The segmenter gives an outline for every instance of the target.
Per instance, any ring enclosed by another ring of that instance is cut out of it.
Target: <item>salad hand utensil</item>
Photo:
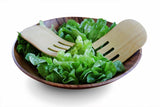
[[[21,33],[22,38],[23,38],[30,43],[39,50],[48,55],[52,56],[56,56],[58,51],[63,50],[67,50],[74,45],[74,43],[69,42],[61,38],[48,28],[44,26],[39,25],[35,25],[33,26],[32,26],[23,30]]]
[[[113,61],[114,60],[120,60],[122,62],[126,61],[130,56],[131,56],[144,45],[145,41],[146,43],[147,36],[146,32],[144,28],[141,24],[134,20],[129,19],[121,22],[112,29],[112,30],[102,37],[95,42],[94,41],[93,45],[92,45],[94,49],[98,49],[100,46],[104,46],[102,48],[97,51],[98,52],[102,53],[105,57]]]

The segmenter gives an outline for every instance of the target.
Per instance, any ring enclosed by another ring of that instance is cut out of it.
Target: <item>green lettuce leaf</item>
[[[113,62],[113,63],[116,68],[117,72],[121,72],[125,71],[125,68],[121,61],[117,61],[119,60]]]

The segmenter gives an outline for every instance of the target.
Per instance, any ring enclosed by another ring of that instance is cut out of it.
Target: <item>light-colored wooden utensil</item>
[[[147,37],[146,32],[142,25],[136,21],[134,20],[129,19],[121,22],[109,32],[101,38],[95,42],[93,44],[93,48],[97,50],[97,52],[99,52],[103,54],[106,58],[113,60],[119,60],[123,62],[129,58],[132,55],[139,49],[143,46],[145,42]],[[63,50],[67,50],[75,44],[70,42],[69,42],[63,39],[58,36],[52,31],[46,27],[38,25],[36,25],[26,29],[21,32],[23,38],[26,40],[38,49],[46,54],[50,55],[51,56],[56,56],[58,51]],[[98,48],[102,46],[104,47],[102,48]]]
[[[63,39],[58,36],[52,31],[48,28],[44,26],[39,25],[36,25],[32,26],[23,30],[21,33],[22,37],[30,43],[35,47],[44,53],[48,55],[56,57],[54,56],[56,56],[58,51],[63,50],[67,50],[75,44],[70,42],[69,42]]]
[[[100,49],[96,52],[98,52],[102,53],[105,57],[111,60],[120,60],[122,62],[126,61],[129,57],[133,55],[136,51],[142,47],[146,41],[147,37],[147,36],[146,32],[144,28],[141,24],[134,20],[129,19],[121,22],[109,32],[104,36],[95,42],[93,44],[94,49],[96,49],[100,47],[101,46],[103,46],[104,47]],[[107,46],[104,46],[105,45]]]

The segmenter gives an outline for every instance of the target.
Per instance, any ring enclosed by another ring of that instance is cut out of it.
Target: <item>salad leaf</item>
[[[72,42],[74,42],[74,40],[70,34],[68,34],[63,38],[66,40]]]
[[[118,61],[114,61],[113,63],[116,68],[117,72],[123,72],[125,69],[124,64],[123,66],[122,62],[117,60]]]
[[[116,25],[115,21],[110,27],[109,30],[113,29]]]
[[[95,22],[93,19],[89,18],[90,19],[85,19],[81,22],[80,27],[81,32],[83,32],[87,35],[90,31]]]
[[[51,28],[50,29],[57,34],[57,32],[53,24],[51,24]]]
[[[75,20],[71,19],[67,21],[66,26],[66,27],[70,27],[71,26],[79,30],[79,25],[80,27],[79,22],[78,24]]]
[[[25,57],[26,60],[29,61],[34,65],[38,65],[38,64],[46,62],[44,59],[41,59],[36,56],[34,56],[36,55],[32,53],[28,53]]]
[[[67,24],[66,25],[65,27],[61,27],[59,31],[58,30],[58,35],[63,38],[65,39],[66,35],[70,34],[68,35],[72,36],[69,38],[73,39],[74,39],[74,42],[76,40],[77,36],[81,36],[83,40],[86,40],[87,39],[85,34],[80,32],[76,27],[71,26]],[[69,40],[70,40],[71,39],[69,39]]]
[[[47,64],[47,63],[41,63],[37,65],[37,69],[39,74],[44,78],[46,78],[49,74],[50,76],[49,67]]]
[[[50,29],[57,34],[57,31],[55,29],[53,24],[51,24],[51,28]],[[46,27],[43,21],[41,19],[39,22],[40,25]]]
[[[39,23],[41,26],[45,26],[44,22],[41,20],[40,19]]]
[[[109,27],[106,25],[107,21],[103,19],[99,18],[101,19],[98,19],[96,23],[95,23],[93,19],[84,19],[84,22],[83,20],[80,27],[82,32],[84,32],[89,40],[93,40],[91,41],[94,42],[104,35],[108,32],[109,32]]]

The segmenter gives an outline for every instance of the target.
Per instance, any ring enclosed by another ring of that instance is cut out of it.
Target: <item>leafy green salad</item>
[[[94,42],[103,36],[107,33],[115,26],[116,26],[116,23],[113,23],[110,28],[106,25],[107,21],[103,19],[97,19],[96,23],[94,20],[89,18],[90,19],[84,19],[81,23],[77,23],[76,21],[71,19],[62,25],[61,25],[57,31],[55,30],[53,25],[52,24],[51,30],[57,34],[57,35],[66,40],[75,43],[75,45],[70,49],[66,52],[62,51],[59,51],[56,57],[52,57],[45,54],[36,49],[36,48],[26,41],[21,37],[21,33],[18,33],[18,39],[17,37],[18,42],[17,49],[18,53],[19,53],[26,58],[25,59],[37,68],[37,70],[41,77],[48,81],[57,82],[55,83],[72,84],[84,84],[102,82],[112,78],[112,77],[116,75],[116,73],[125,71],[125,69],[121,61],[115,61],[113,62],[104,57],[101,53],[96,52],[92,47],[92,43]],[[40,21],[40,25],[45,26],[42,21]]]

